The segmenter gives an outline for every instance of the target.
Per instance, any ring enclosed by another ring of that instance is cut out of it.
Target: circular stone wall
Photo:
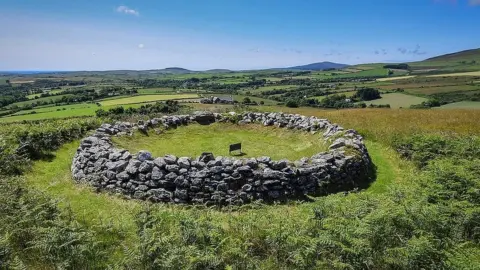
[[[157,202],[191,203],[212,205],[243,204],[258,200],[269,202],[285,200],[291,198],[305,198],[305,195],[315,196],[350,190],[363,186],[372,180],[373,166],[362,137],[354,130],[345,130],[339,126],[322,119],[294,114],[270,113],[215,114],[207,112],[197,112],[192,115],[166,116],[136,123],[118,122],[113,125],[104,123],[93,135],[83,139],[74,157],[71,169],[74,181],[89,183],[100,191],[104,190],[125,195],[129,197]],[[136,130],[147,133],[149,129],[158,127],[168,129],[192,123],[209,124],[214,122],[234,122],[240,125],[253,123],[314,133],[330,144],[328,152],[323,152],[295,161],[284,160],[274,161],[267,157],[237,159],[229,157],[214,157],[211,153],[194,158],[169,155],[155,158],[146,150],[133,155],[124,149],[116,149],[111,140],[111,136],[120,136],[130,134]]]

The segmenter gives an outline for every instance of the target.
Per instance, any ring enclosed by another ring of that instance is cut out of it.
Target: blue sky
[[[351,64],[377,62],[412,61],[460,50],[480,47],[480,0],[295,0],[145,0],[141,1],[119,0],[75,1],[43,0],[0,0],[0,24],[2,31],[0,41],[0,70],[99,70],[122,69],[153,69],[177,66],[197,70],[218,68],[241,69],[253,69],[281,67],[327,61]]]

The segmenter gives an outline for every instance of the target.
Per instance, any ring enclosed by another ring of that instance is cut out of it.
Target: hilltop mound
[[[478,49],[473,49],[461,51],[459,52],[451,53],[430,58],[429,58],[423,61],[462,61],[467,60],[465,61],[480,59],[480,48]]]
[[[315,70],[335,69],[339,69],[347,67],[349,65],[344,64],[329,62],[317,62],[319,63],[314,63],[305,65],[290,67],[286,69],[301,70],[310,70],[317,71]]]

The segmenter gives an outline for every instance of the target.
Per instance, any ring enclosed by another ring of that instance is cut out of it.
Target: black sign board
[[[232,151],[234,151],[239,150],[241,154],[241,143],[237,143],[235,144],[231,144],[229,148],[229,149],[230,155]]]

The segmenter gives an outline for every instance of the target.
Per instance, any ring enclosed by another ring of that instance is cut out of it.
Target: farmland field
[[[464,91],[471,91],[480,90],[480,86],[462,85],[455,85],[451,86],[436,86],[428,87],[430,86],[425,87],[411,88],[404,88],[405,91],[410,93],[417,94],[432,95],[430,94],[446,93]]]
[[[30,110],[21,111],[17,113],[8,116],[0,117],[0,122],[13,122],[27,120],[38,120],[45,119],[62,118],[82,116],[94,116],[96,110],[101,109],[105,110],[116,106],[117,105],[107,106],[97,106],[96,104],[88,103],[83,103],[79,104],[60,106],[54,106],[39,108],[37,108]],[[126,108],[131,107],[136,108],[146,104],[142,103],[140,104],[131,104],[122,106]]]
[[[476,71],[472,72],[468,72],[454,73],[443,74],[431,75],[426,76],[428,77],[448,77],[465,76],[476,76],[480,77],[480,71]]]
[[[414,75],[410,76],[404,76],[394,77],[384,78],[376,79],[376,81],[382,82],[389,81],[393,81],[407,79],[417,77]]]
[[[368,105],[372,104],[376,105],[389,104],[391,107],[396,109],[401,108],[408,108],[412,105],[416,105],[422,103],[422,102],[427,100],[427,99],[420,97],[405,94],[397,93],[391,93],[387,94],[381,94],[382,98],[380,99],[364,102]]]
[[[175,94],[173,95],[144,95],[128,97],[120,98],[103,101],[99,102],[104,106],[120,105],[129,104],[149,102],[157,101],[170,100],[189,99],[194,98],[198,98],[198,95],[194,94]]]
[[[444,105],[439,107],[435,107],[435,109],[480,109],[480,101],[460,101],[462,102],[457,102]]]
[[[374,68],[372,69],[366,69],[362,71],[352,73],[340,74],[339,74],[333,77],[342,78],[355,77],[374,76],[387,76],[388,74],[388,70],[383,68]]]
[[[51,90],[47,92],[51,94],[54,95],[61,93],[65,91],[65,89],[54,89],[56,90]],[[27,98],[31,99],[35,99],[35,97],[40,97],[41,93],[37,94],[35,94],[27,95]]]
[[[294,89],[298,87],[299,86],[293,85],[277,85],[275,86],[268,86],[260,87],[256,89],[248,89],[248,88],[242,91],[244,93],[248,91],[248,92],[255,93],[260,93],[266,91],[275,90],[290,89]]]
[[[356,92],[357,91],[352,91],[340,92],[341,91],[331,94],[332,95],[345,95],[347,97],[352,97]],[[330,95],[323,95],[325,96],[316,96],[311,98],[314,98],[320,101],[321,100]]]
[[[70,97],[74,95],[70,94],[66,94],[64,95],[60,95],[56,96],[46,97],[35,99],[14,103],[6,107],[7,108],[11,108],[15,106],[20,106],[18,107],[34,104],[32,103],[45,102],[56,101],[60,100],[64,97]]]
[[[138,94],[142,95],[161,94],[175,94],[175,90],[172,88],[151,88],[147,89],[138,89]]]

